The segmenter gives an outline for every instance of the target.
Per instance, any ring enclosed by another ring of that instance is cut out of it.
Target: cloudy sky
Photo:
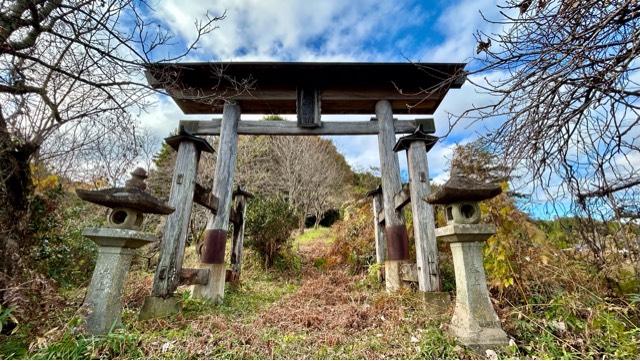
[[[226,18],[218,24],[219,28],[202,40],[200,48],[189,60],[206,61],[355,61],[389,62],[393,61],[436,62],[467,62],[474,53],[475,45],[473,34],[476,29],[487,29],[489,25],[482,20],[480,11],[492,18],[496,13],[495,0],[422,0],[324,0],[320,1],[300,0],[161,0],[155,6],[157,16],[185,41],[194,38],[194,20],[207,12],[212,15],[219,15],[226,12]],[[428,154],[432,176],[437,182],[447,178],[446,169],[453,145],[470,141],[492,125],[488,124],[461,125]],[[354,169],[367,169],[378,164],[377,140],[375,136],[334,137],[333,141]],[[448,113],[459,113],[471,105],[484,102],[487,98],[468,83],[463,88],[449,93],[435,115],[437,134],[442,134],[448,127]],[[143,116],[143,124],[159,137],[163,137],[178,126],[178,120],[188,118],[168,99],[159,99],[156,106]],[[406,175],[406,160],[404,154],[400,156],[402,170]],[[352,116],[355,119],[369,120],[370,116]],[[253,119],[257,116],[247,116],[242,119]],[[331,121],[331,115],[322,118]],[[293,121],[295,116],[285,116]]]

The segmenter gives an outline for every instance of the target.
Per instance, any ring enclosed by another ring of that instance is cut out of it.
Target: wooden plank
[[[194,201],[198,204],[208,209],[215,214],[217,211],[218,204],[218,200],[213,194],[211,188],[206,188],[200,184],[196,183],[194,193]]]
[[[193,286],[192,296],[209,299],[215,302],[221,302],[224,295],[225,275],[226,271],[224,261],[227,234],[229,227],[229,220],[231,211],[232,189],[237,153],[238,134],[237,130],[241,112],[239,106],[232,102],[225,103],[217,156],[213,187],[213,194],[218,200],[218,208],[216,213],[210,216],[205,233],[205,240],[200,252],[201,268],[210,268],[210,279],[206,286]]]
[[[437,292],[441,289],[439,272],[437,243],[435,235],[435,221],[433,207],[424,200],[431,193],[429,177],[427,154],[425,143],[421,141],[413,141],[409,146],[407,154],[410,182],[410,197],[413,201],[411,202],[413,222],[419,290],[425,292]]]
[[[243,135],[297,135],[301,136],[310,135],[374,135],[378,134],[379,126],[379,121],[326,121],[322,122],[322,127],[316,128],[302,128],[298,127],[296,122],[288,121],[240,121],[238,125],[238,134]],[[221,120],[217,119],[211,120],[184,120],[180,121],[180,125],[193,134],[202,135],[219,135],[221,127]],[[399,120],[392,123],[395,134],[408,134],[413,132],[422,120]]]
[[[245,100],[239,100],[239,104],[242,108],[244,114],[296,114],[296,105],[295,92],[293,92],[294,96],[290,99],[283,100],[281,99],[267,100],[256,98],[252,98]],[[370,109],[375,106],[376,100],[364,99],[356,99],[348,101],[327,99],[322,97],[322,110],[324,114],[369,114],[369,112],[362,111],[362,109]],[[200,100],[184,100],[170,91],[169,93],[173,96],[178,106],[188,114],[220,114],[223,110],[224,101],[222,99],[216,100],[212,100],[203,95],[195,98]],[[409,115],[420,114],[433,114],[439,104],[436,100],[412,100],[400,99],[391,101],[394,108],[397,114],[405,114]],[[412,106],[410,109],[408,105]]]
[[[411,199],[409,187],[403,187],[402,191],[394,196],[394,206],[397,211],[401,211],[405,206],[411,202]],[[385,219],[384,213],[384,209],[382,207],[378,213],[377,218],[379,223],[384,223]]]
[[[376,262],[379,264],[383,264],[385,260],[386,246],[386,242],[384,232],[384,227],[379,219],[381,211],[383,213],[383,202],[381,193],[378,193],[372,196],[373,208],[374,227],[376,254]]]
[[[437,92],[426,94],[418,88],[411,89],[406,88],[401,92],[390,83],[388,84],[364,88],[360,86],[336,86],[329,88],[318,89],[318,95],[322,101],[340,102],[345,103],[356,101],[376,101],[383,97],[390,101],[403,101],[413,103],[420,101],[436,101],[443,97],[443,93]],[[238,103],[249,102],[262,102],[261,108],[266,108],[265,102],[282,101],[293,102],[297,101],[298,89],[312,89],[318,87],[290,87],[274,86],[266,89],[258,87],[248,91],[229,93],[229,99]],[[216,89],[186,89],[171,89],[169,94],[177,100],[193,102],[200,101],[204,104],[218,94]],[[348,103],[342,105],[349,107]]]
[[[379,130],[378,141],[381,166],[381,173],[383,196],[383,204],[385,219],[385,233],[387,245],[387,252],[385,260],[385,287],[387,291],[395,291],[402,287],[400,276],[400,266],[408,256],[408,240],[403,215],[395,209],[395,202],[394,198],[397,193],[401,192],[402,188],[399,163],[397,155],[393,150],[396,141],[395,136],[391,103],[385,100],[381,100],[375,105],[376,116],[379,121]]]
[[[238,282],[240,279],[241,271],[244,239],[246,204],[246,199],[244,195],[238,194],[235,201],[236,203],[235,208],[238,218],[238,222],[234,224],[233,233],[231,259],[230,259],[232,275],[232,282]]]
[[[417,283],[419,282],[418,278],[417,265],[415,264],[409,263],[405,263],[401,265],[401,279],[406,282],[412,282]]]
[[[321,101],[319,92],[317,88],[309,86],[299,86],[296,91],[297,95],[296,100],[297,122],[298,127],[303,128],[317,128],[321,126]]]
[[[167,216],[163,234],[163,238],[160,244],[160,256],[154,279],[152,290],[152,296],[167,297],[173,294],[179,284],[185,245],[192,208],[194,192],[198,167],[199,153],[194,143],[189,141],[184,141],[179,144],[168,203],[176,210]]]
[[[180,272],[180,285],[206,285],[209,280],[209,269],[202,269],[182,268]]]
[[[403,188],[400,193],[394,195],[394,204],[396,211],[400,211],[409,203],[411,199],[410,192],[408,188],[409,187],[403,187]]]

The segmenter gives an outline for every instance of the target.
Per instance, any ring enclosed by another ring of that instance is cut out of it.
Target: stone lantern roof
[[[91,191],[91,190],[76,189],[76,193],[78,197],[86,201],[113,209],[118,208],[126,208],[138,211],[142,213],[161,214],[170,214],[175,210],[173,208],[145,191],[146,185],[144,181],[147,177],[146,171],[142,168],[136,168],[131,174],[132,177],[125,183],[125,187],[116,187],[107,189]]]
[[[431,204],[449,204],[461,202],[478,202],[484,200],[490,199],[498,195],[502,192],[500,185],[496,184],[479,182],[469,177],[464,177],[456,167],[452,167],[450,179],[443,185],[441,189],[433,193],[426,197],[426,201]]]
[[[435,145],[439,138],[428,133],[423,130],[423,126],[418,126],[418,128],[411,134],[399,138],[393,149],[396,152],[403,150],[408,150],[411,143],[417,141],[425,143],[427,152]]]

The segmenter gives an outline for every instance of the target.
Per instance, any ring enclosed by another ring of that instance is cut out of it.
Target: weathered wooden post
[[[456,283],[456,305],[449,330],[462,344],[477,348],[486,348],[508,344],[508,337],[501,327],[500,321],[493,308],[489,295],[483,263],[483,247],[486,240],[495,233],[495,226],[488,224],[480,224],[481,216],[478,202],[494,197],[502,192],[499,185],[483,184],[461,176],[453,167],[450,178],[440,190],[426,198],[430,204],[444,204],[447,222],[447,226],[435,229],[436,236],[439,240],[449,243],[452,251]]]
[[[199,250],[200,259],[202,268],[209,268],[209,284],[193,286],[192,293],[194,297],[206,298],[216,302],[221,302],[224,295],[224,290],[226,274],[225,263],[225,250],[231,210],[232,188],[237,152],[238,135],[237,131],[241,113],[240,106],[233,102],[225,102],[218,148],[217,160],[212,191],[213,195],[218,199],[217,213],[210,216],[204,236],[204,241]]]
[[[139,231],[143,221],[144,213],[167,214],[173,213],[174,209],[144,191],[146,187],[144,181],[147,173],[141,168],[137,168],[131,175],[124,188],[112,188],[98,191],[76,190],[77,195],[83,200],[111,208],[107,220],[107,225],[102,228],[87,228],[83,231],[83,235],[91,239],[99,246],[98,257],[84,303],[88,311],[86,318],[88,331],[94,335],[107,333],[120,324],[122,304],[121,299],[123,286],[136,249],[155,241],[155,237],[151,234]]]
[[[383,203],[385,222],[385,236],[387,244],[387,252],[385,262],[385,283],[387,291],[395,291],[401,288],[402,284],[400,273],[401,264],[408,259],[408,237],[404,219],[401,210],[396,210],[394,197],[402,192],[399,163],[397,156],[393,149],[396,141],[391,103],[386,100],[381,100],[376,103],[375,109],[379,127],[378,143],[381,166],[381,172],[383,196]]]
[[[245,218],[247,199],[254,197],[251,193],[244,191],[239,185],[233,195],[235,202],[234,210],[235,220],[233,229],[232,250],[230,259],[231,267],[231,281],[235,283],[239,282],[241,273],[243,246],[244,240]]]
[[[380,264],[384,264],[385,260],[386,244],[384,233],[384,221],[380,219],[380,214],[383,210],[382,187],[378,186],[377,188],[367,193],[367,197],[372,197],[372,202],[373,218],[376,256],[376,263]]]
[[[145,319],[156,317],[163,317],[180,312],[179,299],[174,296],[175,291],[180,283],[180,279],[187,235],[194,197],[199,160],[201,152],[214,153],[213,149],[206,140],[193,136],[181,129],[178,135],[166,138],[165,142],[177,152],[169,199],[169,205],[177,210],[167,218],[164,229],[162,241],[160,245],[160,257],[154,277],[154,281],[151,295],[146,298],[138,318]]]
[[[438,263],[438,252],[435,234],[435,223],[433,207],[423,199],[431,193],[430,189],[427,153],[435,144],[439,138],[423,132],[421,125],[414,133],[400,138],[393,149],[397,152],[405,149],[407,153],[410,183],[410,193],[416,254],[416,266],[419,290],[425,292],[440,291],[440,283]]]

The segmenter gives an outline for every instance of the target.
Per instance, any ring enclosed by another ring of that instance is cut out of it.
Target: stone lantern
[[[85,300],[85,307],[89,310],[86,318],[88,331],[95,335],[108,333],[112,328],[119,325],[122,306],[121,300],[123,285],[130,267],[133,256],[136,249],[155,241],[155,237],[151,234],[140,231],[145,213],[162,214],[166,215],[171,213],[175,210],[149,194],[145,192],[146,186],[144,181],[147,177],[146,170],[137,167],[131,174],[132,178],[126,182],[125,187],[120,187],[94,191],[77,189],[76,193],[83,200],[111,208],[107,217],[107,225],[102,228],[86,228],[82,234],[94,241],[98,246],[98,255],[95,267]]]
[[[452,252],[456,284],[456,304],[450,327],[451,333],[464,345],[479,348],[486,348],[508,344],[508,338],[502,327],[490,300],[483,263],[483,243],[496,232],[495,226],[481,223],[481,214],[478,202],[492,198],[500,194],[501,190],[500,185],[480,183],[462,175],[453,167],[450,178],[439,191],[432,194],[426,198],[428,203],[444,205],[447,225],[435,230],[436,238],[440,241],[449,243]]]

